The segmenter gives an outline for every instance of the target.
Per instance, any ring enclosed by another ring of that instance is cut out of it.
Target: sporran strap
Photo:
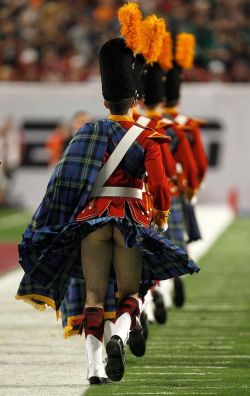
[[[103,166],[100,171],[97,177],[95,182],[94,187],[102,187],[112,174],[120,163],[128,150],[137,138],[144,130],[141,126],[133,125],[126,133],[120,141],[112,153],[107,161]]]

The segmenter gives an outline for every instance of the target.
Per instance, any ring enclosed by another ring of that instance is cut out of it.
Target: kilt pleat
[[[180,197],[172,197],[170,213],[168,221],[168,229],[165,234],[165,236],[171,240],[174,244],[180,247],[184,250],[186,251],[185,235],[185,227],[183,211],[182,202]]]
[[[182,199],[183,214],[184,218],[185,228],[188,238],[187,243],[189,243],[202,239],[202,238],[198,222],[196,217],[195,208],[192,204],[188,202],[184,199]]]

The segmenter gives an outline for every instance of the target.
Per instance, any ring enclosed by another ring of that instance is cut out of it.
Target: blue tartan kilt
[[[202,239],[202,238],[198,222],[196,217],[195,208],[192,204],[188,202],[183,198],[182,201],[183,212],[184,218],[185,227],[188,238],[187,244],[188,243],[189,243]]]
[[[184,233],[185,235],[185,228],[184,217],[183,212],[182,201],[180,197],[172,197],[170,212],[168,222],[168,230],[163,234],[168,238],[176,245],[180,247],[185,251],[187,250]]]
[[[152,280],[160,280],[167,279],[187,274],[192,274],[199,271],[199,267],[187,255],[183,249],[175,245],[168,239],[151,228],[147,228],[137,223],[130,218],[130,214],[126,212],[125,218],[110,217],[106,215],[82,222],[74,222],[67,225],[59,232],[52,226],[41,232],[41,242],[38,237],[37,243],[30,243],[29,238],[25,238],[25,234],[22,242],[19,246],[20,262],[26,272],[22,280],[17,293],[17,299],[29,300],[36,307],[40,294],[42,306],[50,300],[54,301],[54,308],[59,311],[70,283],[71,278],[83,279],[81,262],[80,247],[80,241],[88,235],[104,225],[109,224],[119,228],[124,238],[127,247],[136,247],[141,253],[143,261],[142,280],[148,282]]]

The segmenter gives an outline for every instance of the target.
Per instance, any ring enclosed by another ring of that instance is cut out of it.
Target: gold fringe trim
[[[22,300],[27,303],[31,305],[37,310],[41,311],[45,311],[46,309],[46,308],[45,304],[40,304],[33,301],[30,297],[31,296],[22,296],[16,295],[15,298],[17,300]]]
[[[55,301],[52,299],[48,297],[42,295],[36,294],[31,294],[29,295],[16,295],[15,298],[17,300],[21,300],[31,305],[32,307],[41,312],[46,310],[46,304],[53,309],[56,310],[56,320],[60,319],[61,315],[60,316],[60,311],[55,309]],[[32,300],[35,299],[39,301],[41,301],[41,303],[38,303]]]
[[[116,316],[116,311],[111,311],[113,312],[104,312],[104,320],[114,319]]]
[[[75,315],[77,316],[68,317],[67,320],[67,325],[72,326],[76,325],[75,324],[74,321],[78,321],[83,319],[83,315]]]
[[[36,294],[30,294],[28,295],[16,295],[15,298],[17,300],[22,300],[30,304],[36,309],[42,311],[46,310],[46,308],[45,304],[46,304],[51,307],[55,310],[55,301],[52,299],[48,297],[42,295]],[[35,300],[41,301],[42,304],[37,303],[31,299],[37,299]]]
[[[66,339],[70,337],[75,335],[79,335],[79,330],[75,330],[73,329],[75,324],[74,321],[77,321],[82,320],[83,316],[84,315],[75,315],[77,316],[68,317],[67,320],[67,324],[64,328],[64,338]],[[79,324],[80,326],[80,323]]]
[[[78,335],[79,335],[79,331],[77,330],[72,330],[72,327],[68,326],[67,325],[64,329],[64,338],[67,339],[73,336]]]

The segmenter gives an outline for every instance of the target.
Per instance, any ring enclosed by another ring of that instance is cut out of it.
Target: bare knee
[[[82,265],[86,286],[86,306],[103,307],[107,288],[109,271],[110,271],[110,265],[112,261],[112,228],[109,224],[99,229],[90,234],[84,239],[82,240],[81,249]]]

